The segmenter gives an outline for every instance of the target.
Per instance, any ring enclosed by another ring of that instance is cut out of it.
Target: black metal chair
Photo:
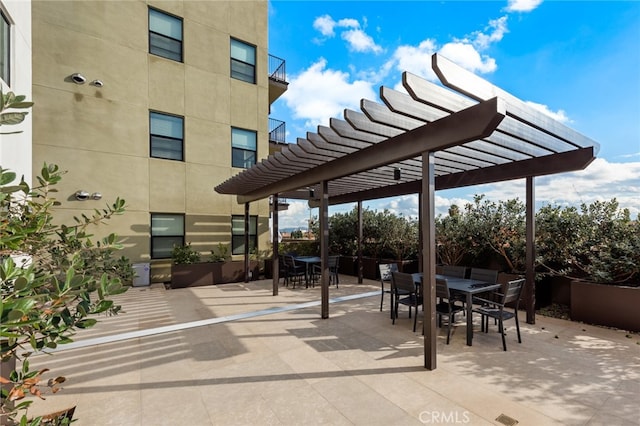
[[[393,314],[393,304],[394,302],[393,297],[393,293],[391,287],[391,272],[398,272],[398,267],[396,263],[389,264],[378,264],[379,269],[381,286],[381,293],[380,312],[383,308],[384,297],[385,293],[390,294],[391,302],[391,311]],[[385,290],[385,283],[389,283],[389,288]]]
[[[329,271],[329,282],[330,286],[335,280],[336,288],[338,288],[339,282],[339,255],[332,255],[327,258],[328,267]],[[312,264],[311,280],[315,288],[315,283],[320,279],[322,272],[321,265],[317,264]]]
[[[447,335],[447,339],[446,343],[449,344],[452,324],[453,324],[455,314],[461,311],[464,311],[464,306],[454,304],[456,300],[452,298],[448,287],[448,283],[446,279],[436,278],[436,297],[440,300],[436,305],[436,312],[439,321],[438,326],[442,327],[442,317],[445,316],[448,318]]]
[[[448,265],[443,265],[442,268],[443,275],[452,277],[461,278],[466,278],[466,274],[467,268],[466,266]]]
[[[409,318],[411,318],[412,309],[415,308],[413,330],[415,333],[417,324],[418,309],[423,303],[422,291],[421,290],[422,286],[416,284],[412,274],[397,272],[391,272],[391,280],[393,295],[392,322],[395,325],[395,320],[398,316],[399,305],[404,305],[409,307]]]
[[[497,283],[498,274],[497,270],[486,269],[480,268],[471,268],[470,279],[477,280],[489,283]]]
[[[492,292],[492,298],[485,298],[475,297],[473,302],[482,305],[472,310],[481,314],[481,330],[488,333],[488,319],[493,318],[498,321],[499,331],[502,337],[503,351],[507,351],[503,321],[515,318],[518,341],[521,344],[521,336],[519,327],[518,312],[518,307],[525,281],[525,279],[520,279],[509,281],[503,288],[501,292]],[[506,304],[513,304],[514,308],[512,312],[505,310]]]
[[[293,256],[289,255],[283,255],[284,261],[287,271],[287,284],[290,278],[293,284],[294,289],[296,285],[296,282],[301,285],[303,280],[306,275],[306,266],[302,264],[296,262]]]

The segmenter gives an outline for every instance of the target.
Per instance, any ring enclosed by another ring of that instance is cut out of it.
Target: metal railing
[[[286,133],[286,123],[283,121],[271,118],[269,118],[269,141],[279,143],[285,143]]]
[[[286,83],[286,75],[285,60],[269,54],[269,78],[278,82]]]

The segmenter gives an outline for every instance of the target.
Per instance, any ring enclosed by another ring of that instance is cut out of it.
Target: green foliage
[[[33,102],[25,101],[26,97],[22,95],[16,96],[13,92],[9,91],[5,95],[0,87],[0,125],[15,125],[21,123],[29,112],[16,112],[14,111],[4,112],[9,109],[25,109],[33,106]],[[7,134],[20,133],[20,131],[13,132],[0,132],[0,134]]]
[[[228,244],[218,243],[216,250],[211,250],[210,261],[213,262],[223,262],[231,259],[230,248]]]
[[[291,232],[291,238],[294,239],[299,239],[303,238],[303,233],[301,229],[298,229]]]
[[[3,363],[12,358],[22,358],[22,369],[1,380],[12,386],[11,391],[3,387],[1,407],[12,421],[31,401],[14,404],[23,398],[23,392],[39,395],[40,375],[46,371],[31,372],[27,358],[30,354],[70,342],[77,329],[89,328],[97,321],[89,315],[104,313],[115,314],[121,309],[108,298],[127,290],[122,281],[133,277],[131,265],[125,257],[115,258],[113,253],[121,247],[114,233],[95,243],[91,239],[90,228],[124,212],[124,200],[118,199],[110,206],[75,218],[73,225],[58,225],[53,222],[53,211],[60,203],[52,197],[63,173],[54,165],[45,164],[33,189],[23,179],[16,183],[16,174],[0,167],[0,350]]]
[[[379,212],[366,209],[363,212],[363,255],[379,258],[408,259],[416,257],[418,252],[418,225],[417,221],[393,214],[387,210]],[[338,213],[331,216],[329,238],[330,252],[348,256],[353,256],[357,254],[358,229],[357,222],[358,215],[356,207],[352,211],[345,213]]]
[[[191,247],[191,243],[179,246],[174,244],[171,256],[174,264],[189,264],[196,263],[200,262],[200,253]]]
[[[628,209],[620,210],[617,200],[605,202],[598,201],[588,205],[582,204],[580,208],[571,207],[545,206],[539,210],[536,217],[537,231],[536,247],[537,253],[537,262],[544,272],[577,278],[583,278],[602,283],[610,283],[640,285],[640,221],[631,219]]]
[[[320,251],[319,245],[319,241],[301,240],[302,241],[289,242],[285,242],[279,243],[278,250],[280,254],[294,253],[300,256],[317,256]]]

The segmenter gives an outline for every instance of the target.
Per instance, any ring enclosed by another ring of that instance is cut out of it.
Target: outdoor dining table
[[[501,284],[495,283],[490,283],[479,280],[461,278],[436,274],[436,278],[446,279],[450,291],[460,293],[466,295],[466,310],[467,328],[466,337],[468,346],[472,346],[473,332],[473,319],[472,315],[473,303],[472,305],[473,296],[484,292],[496,290],[501,288]],[[416,282],[420,285],[421,281],[422,273],[414,274]]]
[[[305,284],[307,288],[310,281],[312,265],[321,263],[321,258],[317,256],[298,256],[293,259],[299,262],[305,263]]]

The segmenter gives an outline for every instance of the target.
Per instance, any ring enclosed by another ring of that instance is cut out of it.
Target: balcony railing
[[[286,75],[285,60],[269,54],[269,78],[278,82],[286,83]]]
[[[269,141],[279,143],[285,143],[286,133],[286,123],[283,121],[271,118],[269,118]]]

